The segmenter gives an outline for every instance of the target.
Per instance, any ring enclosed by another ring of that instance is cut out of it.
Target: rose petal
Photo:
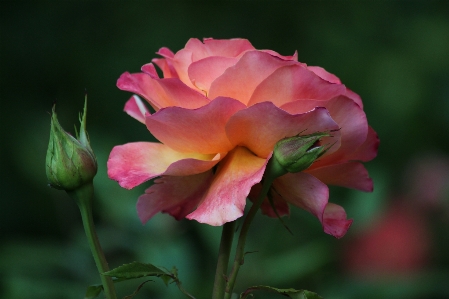
[[[188,176],[164,176],[154,181],[154,185],[147,189],[144,194],[139,197],[137,204],[137,210],[140,221],[144,224],[158,212],[165,212],[171,215],[178,220],[182,219],[194,209],[201,200],[208,189],[212,179],[213,175],[212,171],[207,171],[199,174]]]
[[[164,58],[155,58],[151,60],[154,63],[162,70],[163,76],[165,78],[179,78],[178,74],[169,60]]]
[[[307,68],[312,71],[320,77],[325,80],[332,83],[341,84],[341,82],[339,78],[333,74],[326,71],[324,68],[316,66],[308,66]],[[361,99],[360,96],[347,88],[346,89],[346,93],[345,91],[344,95],[351,99],[356,103],[363,109],[363,104]]]
[[[125,71],[117,81],[117,87],[123,90],[129,91],[141,95],[158,109],[166,107],[175,106],[193,109],[200,107],[208,103],[209,101],[206,97],[188,87],[179,80],[175,78],[163,79],[154,79],[150,76],[144,73],[139,73],[131,74]]]
[[[328,72],[323,68],[318,66],[307,66],[307,69],[313,72],[320,77],[325,80],[331,83],[340,84],[341,84],[341,82],[339,78],[333,74]]]
[[[152,78],[155,79],[159,79],[159,77],[155,68],[153,64],[151,63],[147,63],[149,64],[146,64],[141,67],[141,71],[147,74]]]
[[[223,74],[225,70],[236,63],[238,59],[233,57],[229,57],[211,56],[192,63],[188,69],[188,74],[191,81],[197,88],[203,91],[207,94],[209,93],[210,86],[213,81],[218,77]]]
[[[178,107],[172,107],[160,110],[152,115],[147,115],[146,121],[147,127],[152,134],[160,141],[175,150],[181,152],[194,152],[206,154],[218,153],[219,152],[224,153],[234,148],[226,136],[225,126],[229,118],[239,110],[246,108],[243,104],[233,99],[227,98],[217,98],[208,104],[200,108],[191,110]]]
[[[323,224],[324,232],[333,236],[337,238],[340,238],[344,236],[351,225],[353,221],[346,219],[346,213],[344,209],[340,206],[332,203],[328,203],[325,209],[323,219]]]
[[[338,163],[342,161],[347,161],[349,156],[361,145],[363,144],[366,139],[368,128],[366,116],[363,110],[355,103],[350,99],[344,96],[339,96],[332,99],[325,101],[301,100],[285,104],[281,108],[290,113],[302,113],[311,109],[318,105],[327,108],[333,120],[337,123],[340,128],[341,138],[341,146],[333,153],[323,157],[312,166],[313,168],[325,165]]]
[[[160,48],[156,54],[158,54],[166,58],[172,58],[174,57],[174,53],[168,48],[167,47],[164,47]]]
[[[237,38],[229,39],[220,39],[206,38],[202,40],[204,41],[205,46],[208,50],[208,52],[215,56],[235,57],[246,51],[255,49],[250,42],[246,39]]]
[[[145,115],[150,112],[142,101],[137,95],[133,95],[126,103],[124,109],[126,113],[140,122],[145,124]]]
[[[263,214],[273,218],[277,218],[279,214],[279,216],[289,215],[290,211],[288,203],[272,188],[270,190],[270,195],[274,206],[276,210],[276,213],[272,206],[267,197],[263,200],[261,207],[260,207]],[[247,197],[254,203],[258,200],[262,185],[260,183],[253,186],[250,193]]]
[[[300,99],[328,100],[339,95],[345,94],[346,90],[345,85],[334,84],[324,80],[303,66],[298,64],[286,66],[280,68],[275,71],[263,81],[260,84],[254,91],[248,103],[248,107],[260,102],[270,101],[279,107],[286,103]]]
[[[300,133],[309,134],[320,131],[338,130],[338,125],[334,122],[325,108],[317,108],[307,113],[299,114],[291,114],[273,105],[273,103],[267,102],[257,104],[235,113],[230,119],[226,127],[226,132],[232,144],[237,145],[245,146],[257,155],[264,158],[270,154],[278,141],[286,137],[290,137]],[[339,131],[333,133],[333,137],[323,138],[323,144],[331,144],[336,142],[335,146],[330,150],[338,150],[339,142]]]
[[[107,164],[109,178],[118,181],[120,185],[125,188],[130,189],[138,185],[155,177],[163,175],[189,175],[196,174],[207,171],[217,164],[223,157],[222,155],[205,155],[193,153],[188,154],[176,152],[165,145],[159,143],[141,142],[136,142],[114,147],[111,152]]]
[[[247,149],[242,147],[237,147],[226,156],[218,166],[212,183],[204,199],[195,211],[189,214],[186,218],[196,220],[201,223],[206,223],[215,226],[223,225],[224,223],[232,221],[242,216],[246,202],[246,198],[250,191],[252,186],[261,181],[266,165],[268,159],[263,159],[256,156]]]
[[[368,192],[373,192],[373,182],[363,164],[356,162],[348,162],[340,164],[322,167],[309,170],[306,170],[306,172],[314,176],[323,182],[327,184],[341,186],[355,189]]]
[[[320,222],[323,222],[323,216],[324,210],[328,202],[329,192],[328,187],[323,183],[313,176],[303,172],[297,173],[289,173],[276,179],[273,183],[273,187],[276,191],[283,199],[292,204],[311,213],[313,215],[318,218]]]
[[[380,142],[377,134],[373,129],[372,127],[368,126],[368,132],[367,137],[364,143],[357,148],[358,149],[347,158],[350,160],[357,160],[365,162],[369,161],[375,158],[377,155],[379,144]]]
[[[225,96],[237,99],[246,105],[257,86],[266,78],[276,70],[282,66],[294,64],[297,62],[283,60],[264,52],[256,51],[249,51],[244,54],[235,66],[229,68],[219,77],[214,81],[210,87],[209,98],[213,99],[219,96]]]
[[[156,53],[158,54],[164,57],[165,58],[156,58],[152,59],[152,62],[156,64],[162,70],[164,78],[179,78],[179,77],[173,65],[173,61],[174,53],[169,49],[164,47],[159,49],[160,50]]]
[[[176,53],[172,60],[172,63],[175,70],[178,75],[180,80],[189,87],[193,89],[197,89],[196,88],[191,81],[188,75],[188,68],[193,61],[192,58],[192,52],[189,50],[184,48]]]
[[[295,50],[294,54],[291,56],[284,56],[272,50],[260,50],[258,51],[264,52],[276,57],[280,58],[284,60],[289,60],[296,61],[297,63],[298,59],[298,52]]]

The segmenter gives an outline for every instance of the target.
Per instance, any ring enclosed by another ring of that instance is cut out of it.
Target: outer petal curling
[[[276,191],[283,199],[292,204],[311,213],[313,215],[318,218],[321,223],[323,223],[323,216],[324,210],[328,202],[329,192],[328,187],[323,183],[313,176],[303,172],[297,173],[289,173],[276,179],[273,183],[273,187]]]
[[[325,233],[329,234],[337,238],[343,237],[346,233],[353,221],[346,219],[346,213],[344,209],[340,206],[332,203],[328,203],[325,209],[323,218],[324,218],[323,222],[323,226]]]
[[[318,101],[330,99],[337,96],[345,94],[346,90],[344,85],[330,83],[299,64],[281,67],[275,71],[269,76],[256,88],[249,101],[248,106],[261,102],[270,101],[279,107],[286,103],[300,99],[313,99]]]
[[[242,56],[235,66],[230,67],[219,77],[214,81],[210,87],[209,98],[213,99],[219,96],[225,96],[237,99],[246,105],[257,86],[266,78],[277,69],[283,66],[296,64],[296,62],[281,59],[264,52],[256,51],[249,51]]]
[[[139,73],[131,74],[125,71],[117,81],[117,87],[123,90],[129,91],[141,95],[158,109],[173,106],[186,107],[184,108],[194,109],[202,106],[208,103],[209,101],[206,97],[188,87],[179,80],[175,78],[163,79],[154,79],[150,76],[144,73]]]
[[[109,178],[118,181],[121,186],[128,189],[133,188],[138,185],[155,177],[163,175],[192,175],[207,171],[217,164],[222,158],[221,154],[211,155],[205,155],[193,153],[188,154],[176,152],[164,144],[145,142],[136,142],[114,147],[111,152],[107,164]]]
[[[144,194],[139,197],[137,204],[137,213],[143,225],[158,212],[164,212],[168,213],[176,219],[179,220],[183,218],[193,210],[201,200],[208,189],[212,179],[213,175],[212,171],[207,171],[199,174],[188,176],[164,176],[154,181],[154,185],[147,189]]]
[[[178,107],[172,107],[160,110],[152,115],[147,115],[146,120],[147,127],[154,136],[163,143],[175,150],[181,152],[194,152],[198,153],[209,154],[221,152],[222,153],[230,151],[233,147],[226,135],[225,126],[231,116],[240,110],[246,108],[243,104],[233,99],[227,98],[218,98],[208,104],[200,108],[191,110]]]
[[[137,120],[142,123],[145,124],[145,115],[150,112],[149,111],[138,95],[133,95],[126,103],[124,109],[125,112],[129,115]]]
[[[373,192],[373,182],[363,164],[356,162],[348,162],[345,163],[322,167],[309,170],[306,170],[306,172],[314,176],[324,183],[331,185],[335,185],[359,190],[367,192]]]
[[[293,136],[303,132],[307,134],[319,131],[338,130],[338,126],[330,116],[326,109],[319,107],[306,113],[300,114],[291,114],[275,106],[270,102],[264,102],[252,106],[238,112],[233,115],[226,126],[226,132],[232,144],[237,145],[245,146],[260,157],[267,157],[272,151],[276,143],[283,138]],[[321,139],[323,143],[336,144],[329,150],[329,154],[336,150],[340,145],[340,133],[336,131],[333,136]]]
[[[195,211],[189,214],[186,218],[196,220],[201,223],[206,223],[215,226],[223,225],[224,223],[232,221],[242,216],[246,202],[246,198],[250,191],[252,186],[260,182],[264,172],[268,159],[263,159],[256,156],[247,149],[242,147],[237,147],[228,154],[218,166],[212,183],[208,191],[203,200]]]
[[[302,113],[314,108],[317,104],[322,104],[323,107],[327,108],[333,120],[337,123],[340,128],[341,138],[341,145],[335,153],[323,157],[312,166],[312,168],[317,167],[331,163],[337,163],[340,161],[347,161],[349,156],[366,140],[368,130],[368,126],[365,113],[359,106],[350,99],[344,96],[339,96],[329,100],[317,102],[313,100],[300,100],[283,105],[281,108],[291,113]]]

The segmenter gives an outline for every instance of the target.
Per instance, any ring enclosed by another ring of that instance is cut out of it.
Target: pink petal
[[[121,186],[128,189],[133,188],[138,185],[155,177],[163,175],[177,175],[179,176],[197,174],[209,170],[222,159],[222,155],[206,155],[191,153],[189,154],[176,152],[165,145],[159,143],[141,142],[136,142],[114,147],[111,152],[107,164],[109,178],[118,181]]]
[[[165,58],[158,58],[152,59],[152,62],[159,66],[163,73],[164,78],[179,78],[179,77],[173,65],[173,61],[174,53],[169,49],[164,47],[159,49],[160,50],[156,53],[158,54],[164,57]]]
[[[366,139],[368,128],[366,116],[363,110],[355,103],[350,99],[344,96],[340,96],[326,101],[300,100],[283,105],[281,108],[291,113],[302,113],[311,109],[318,105],[327,108],[333,120],[337,123],[340,128],[341,138],[341,145],[336,152],[323,157],[312,166],[313,168],[349,160],[349,156],[356,151],[357,148],[363,144]]]
[[[350,160],[357,160],[365,162],[369,161],[375,158],[377,155],[379,144],[380,142],[377,134],[373,129],[372,127],[368,126],[368,133],[367,137],[365,141],[362,145],[357,148],[358,149],[347,158]]]
[[[158,212],[164,212],[168,213],[178,220],[182,219],[194,209],[201,200],[208,189],[212,180],[213,175],[212,171],[207,171],[199,174],[187,176],[164,176],[155,180],[153,185],[144,192],[146,193],[139,197],[137,204],[137,210],[140,221],[144,224]]]
[[[280,68],[275,71],[263,81],[260,84],[255,90],[248,103],[248,106],[261,102],[270,101],[279,107],[286,103],[301,99],[327,100],[339,95],[345,94],[346,90],[345,85],[334,84],[324,80],[303,66],[298,64],[286,66]]]
[[[229,57],[211,56],[192,63],[188,69],[188,74],[190,79],[195,86],[208,94],[211,83],[218,77],[223,74],[225,70],[236,63],[238,59],[233,57]]]
[[[296,61],[297,63],[298,59],[298,54],[296,50],[292,56],[284,56],[272,50],[260,50],[258,51],[264,52],[276,57],[280,58],[284,60],[289,60]]]
[[[337,238],[340,238],[344,236],[351,225],[353,221],[346,219],[346,213],[344,209],[340,206],[332,203],[328,203],[325,209],[323,218],[324,218],[323,222],[323,226],[325,233],[329,234]]]
[[[220,39],[206,38],[202,40],[204,41],[205,46],[212,55],[217,56],[235,57],[246,51],[255,49],[250,42],[246,39],[237,38],[229,39]]]
[[[142,72],[143,72],[149,75],[151,78],[155,79],[159,79],[159,77],[155,68],[153,64],[151,63],[150,63],[143,65],[141,68]]]
[[[328,202],[329,192],[328,187],[323,183],[313,176],[303,172],[297,173],[289,173],[276,179],[273,183],[273,187],[276,191],[283,199],[292,204],[311,213],[321,221],[322,223],[324,210]]]
[[[136,95],[134,95],[127,101],[125,105],[124,110],[126,113],[140,122],[145,124],[145,114],[150,112],[140,98]]]
[[[306,172],[314,176],[323,182],[327,184],[341,186],[355,189],[368,192],[373,192],[373,182],[363,164],[356,162],[348,162],[345,163],[328,166],[317,168],[310,170],[306,170]]]
[[[150,76],[144,73],[139,73],[131,74],[125,71],[117,81],[117,87],[120,89],[132,92],[141,95],[158,109],[166,107],[175,106],[183,107],[193,109],[200,107],[208,103],[209,101],[206,97],[188,87],[179,80],[175,78],[163,79],[154,79]]]
[[[308,66],[307,69],[313,72],[320,77],[325,80],[331,83],[340,84],[341,84],[341,82],[339,78],[333,74],[326,71],[324,68],[316,66]]]
[[[155,53],[158,54],[166,58],[172,58],[174,57],[174,53],[168,48],[167,47],[164,47],[160,48],[158,52]]]
[[[267,197],[263,201],[261,206],[261,210],[263,214],[273,218],[277,218],[279,214],[279,216],[289,215],[290,211],[288,203],[272,188],[270,190],[270,195],[274,206],[276,210],[278,215],[277,215]],[[254,203],[259,198],[259,194],[261,190],[261,183],[260,183],[253,186],[250,193],[247,197]]]
[[[363,109],[363,103],[361,97],[359,95],[347,88],[345,93],[345,97],[346,96],[351,99],[356,103]]]
[[[190,39],[184,48],[191,50],[193,54],[193,61],[197,61],[206,57],[213,56],[236,57],[242,53],[249,50],[254,50],[254,48],[248,40],[244,39],[219,39],[205,38],[202,43],[197,39]]]
[[[215,226],[223,225],[224,223],[232,221],[242,216],[246,202],[246,198],[251,190],[251,187],[260,182],[264,172],[266,165],[268,159],[263,159],[256,156],[247,149],[243,147],[237,147],[226,156],[219,164],[215,174],[214,179],[208,191],[203,200],[196,210],[188,215],[186,218],[196,220],[201,223],[206,223]]]
[[[212,99],[219,96],[225,96],[237,99],[246,105],[257,86],[266,78],[277,69],[283,66],[294,64],[297,62],[283,60],[264,52],[256,51],[249,51],[244,54],[235,66],[229,68],[219,77],[213,82],[210,88],[209,97]]]
[[[329,82],[337,84],[341,84],[341,82],[339,78],[333,74],[328,72],[323,68],[316,66],[308,66],[307,68],[323,79]],[[363,109],[363,104],[361,99],[360,96],[347,88],[346,89],[346,93],[345,91],[344,95],[351,99],[356,103]]]
[[[168,59],[162,58],[155,58],[151,60],[154,63],[162,70],[163,76],[165,78],[179,78],[179,77],[175,69],[171,63],[171,62],[168,61]]]
[[[276,143],[283,138],[293,136],[303,132],[303,134],[309,134],[320,131],[326,131],[338,129],[338,125],[334,122],[325,108],[317,108],[304,114],[290,114],[268,102],[264,102],[252,106],[238,112],[233,115],[226,126],[226,132],[231,143],[235,145],[245,146],[258,156],[265,158],[271,153]],[[322,138],[323,144],[331,144],[336,142],[335,146],[328,153],[339,148],[340,133],[336,131],[332,137]]]
[[[180,80],[189,87],[193,89],[197,89],[196,88],[191,81],[188,75],[188,68],[193,61],[192,58],[192,53],[190,50],[186,49],[182,49],[176,53],[172,60],[172,63],[175,70],[178,75]]]
[[[228,98],[218,98],[206,105],[197,109],[188,109],[177,107],[173,107],[162,109],[152,115],[147,115],[146,121],[147,127],[152,134],[160,141],[175,150],[181,152],[194,152],[206,154],[219,153],[224,153],[234,148],[226,136],[225,126],[229,118],[239,110],[243,109],[246,107],[236,100]]]

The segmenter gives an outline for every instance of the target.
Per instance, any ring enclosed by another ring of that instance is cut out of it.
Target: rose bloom
[[[376,134],[368,125],[360,97],[345,87],[336,76],[319,67],[311,67],[297,61],[297,52],[292,56],[283,56],[271,50],[257,50],[245,39],[218,40],[210,39],[190,39],[184,48],[175,54],[167,48],[162,48],[156,53],[162,56],[143,66],[140,73],[123,73],[116,83],[119,88],[136,94],[126,104],[124,110],[147,127],[150,133],[161,142],[135,142],[114,147],[108,161],[108,175],[123,187],[129,189],[159,176],[138,200],[136,209],[143,224],[158,212],[168,213],[177,219],[186,218],[216,226],[232,221],[242,216],[247,198],[254,199],[260,189],[260,182],[275,145],[281,138],[332,130],[332,136],[322,138],[320,144],[333,146],[304,172],[287,174],[276,179],[270,191],[278,214],[284,215],[289,213],[288,203],[306,210],[318,218],[327,233],[339,238],[345,234],[351,223],[342,207],[328,202],[329,193],[326,183],[372,192],[373,184],[361,162],[372,160],[377,155],[378,139]],[[269,216],[277,217],[267,199],[261,210]],[[151,114],[139,96],[149,103],[156,113]],[[154,63],[162,70],[163,78],[158,76]]]

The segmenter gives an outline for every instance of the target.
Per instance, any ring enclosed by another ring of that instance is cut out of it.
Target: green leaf
[[[92,285],[88,287],[85,295],[84,299],[92,299],[98,297],[103,290],[103,286],[100,284],[96,285]]]
[[[167,276],[171,277],[172,275],[171,273],[162,269],[151,264],[147,264],[138,262],[133,262],[129,264],[125,264],[107,272],[103,273],[103,275],[108,276],[119,278],[130,279],[145,277],[150,276],[156,276],[158,277],[163,276]]]
[[[272,287],[266,286],[254,286],[249,288],[244,292],[240,294],[240,299],[243,299],[248,298],[249,295],[253,295],[249,293],[251,293],[255,291],[260,290],[272,292],[288,297],[292,299],[324,299],[315,293],[306,290],[284,289],[280,289]]]

